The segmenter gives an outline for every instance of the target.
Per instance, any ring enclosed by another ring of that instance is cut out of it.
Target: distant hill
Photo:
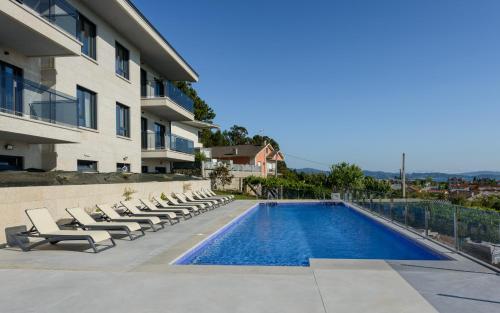
[[[482,178],[488,178],[493,179],[500,180],[500,171],[472,171],[474,172],[456,173],[426,172],[416,173],[407,173],[406,175],[407,179],[411,180],[420,179],[425,179],[431,177],[435,181],[446,181],[450,178],[455,177],[460,177],[467,180],[471,180],[475,177]],[[391,179],[399,176],[399,172],[395,172],[373,171],[366,170],[362,172],[367,176],[370,176],[379,179]],[[296,171],[310,174],[313,173],[323,173],[327,174],[330,172],[326,171],[312,168],[303,168],[299,169],[296,169]]]

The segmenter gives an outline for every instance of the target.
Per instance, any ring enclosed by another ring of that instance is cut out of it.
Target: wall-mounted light
[[[123,161],[127,161],[128,160],[128,156],[124,156],[123,159]]]
[[[4,146],[5,150],[14,150],[15,146],[10,144],[7,144]]]

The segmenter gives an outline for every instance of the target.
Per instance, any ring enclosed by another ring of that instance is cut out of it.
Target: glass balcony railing
[[[191,140],[181,137],[175,135],[171,135],[171,150],[172,150],[189,154],[194,154],[194,142]]]
[[[167,88],[167,96],[175,102],[180,105],[187,110],[192,113],[194,112],[194,102],[190,97],[185,94],[172,83],[170,82],[166,82]]]
[[[144,150],[170,150],[190,154],[194,154],[194,142],[188,139],[174,135],[165,134],[157,133],[148,133],[142,132],[141,142],[142,148]]]
[[[77,10],[65,0],[16,0],[20,3],[30,8],[36,12],[45,19],[61,28],[75,38],[77,37],[77,21],[78,17]]]
[[[142,97],[147,98],[160,98],[167,97],[183,108],[192,113],[194,113],[194,101],[171,82],[167,81],[156,81],[149,81],[141,85],[141,93]]]
[[[71,127],[77,127],[78,123],[77,115],[77,102],[75,98],[59,93],[47,87],[25,79],[20,77],[0,72],[0,112],[12,114],[55,124]]]

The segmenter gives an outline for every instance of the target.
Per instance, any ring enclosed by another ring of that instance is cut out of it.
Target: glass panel
[[[460,207],[458,209],[459,225],[458,229],[459,249],[464,252],[493,265],[500,267],[500,213],[497,211]]]
[[[172,150],[189,154],[194,154],[194,142],[188,139],[179,136],[173,135],[171,135],[171,150]]]
[[[0,80],[2,87],[0,91],[0,110],[3,112],[26,116],[49,123],[58,124],[71,127],[76,127],[78,123],[77,100],[71,97],[55,91],[43,85],[0,71]]]
[[[190,112],[194,112],[194,102],[190,97],[185,94],[172,83],[170,82],[166,82],[167,90],[168,94],[166,95],[175,102]]]
[[[21,0],[20,2],[35,11],[41,16],[62,29],[68,33],[72,36],[76,38],[77,36],[77,13],[76,9],[65,0]]]

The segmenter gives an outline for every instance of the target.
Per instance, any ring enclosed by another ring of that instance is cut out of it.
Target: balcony
[[[142,96],[141,105],[142,109],[170,121],[190,121],[194,120],[194,101],[170,82],[148,82],[140,87]]]
[[[194,142],[185,138],[174,135],[155,133],[142,132],[142,158],[147,159],[155,159],[160,158],[175,162],[194,162]]]
[[[0,4],[0,37],[3,44],[29,57],[54,56],[75,56],[80,55],[81,49],[81,43],[76,39],[77,21],[77,13],[75,9],[64,0],[2,0]]]
[[[20,142],[34,144],[79,143],[81,134],[77,127],[77,104],[76,99],[62,94],[36,83],[16,76],[0,73],[0,138],[7,141]]]

